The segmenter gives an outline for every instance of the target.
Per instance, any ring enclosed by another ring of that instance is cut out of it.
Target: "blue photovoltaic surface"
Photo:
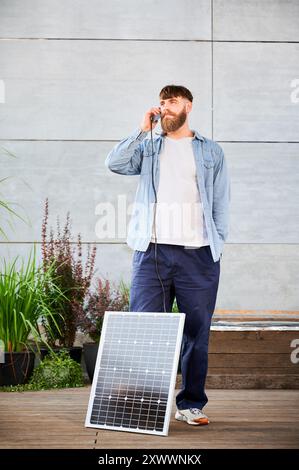
[[[143,432],[167,434],[169,422],[166,422],[167,410],[172,410],[170,401],[173,395],[184,320],[184,314],[168,313],[106,312],[101,339],[86,425],[91,426],[138,432]]]

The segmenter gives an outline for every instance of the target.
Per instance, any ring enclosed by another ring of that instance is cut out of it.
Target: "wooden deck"
[[[203,427],[194,427],[175,421],[172,415],[168,437],[164,437],[124,432],[98,430],[84,427],[85,416],[91,387],[38,392],[14,393],[0,393],[0,448],[83,448],[110,449],[177,448],[194,449],[223,448],[299,448],[299,390],[208,390],[209,403],[205,409],[211,420],[211,425]]]

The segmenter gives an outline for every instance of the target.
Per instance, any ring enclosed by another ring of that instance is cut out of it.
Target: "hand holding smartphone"
[[[146,132],[150,131],[151,127],[151,123],[153,129],[155,128],[161,116],[161,108],[159,107],[151,107],[145,114],[141,122],[140,127],[142,131]]]

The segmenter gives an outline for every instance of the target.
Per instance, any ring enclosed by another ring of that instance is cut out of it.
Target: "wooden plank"
[[[299,389],[299,375],[271,374],[266,374],[262,375],[256,374],[244,374],[208,374],[206,381],[207,388],[224,389],[285,389]],[[179,386],[178,382],[177,386]]]
[[[79,389],[70,389],[40,392],[12,393],[0,393],[0,413],[1,417],[0,436],[0,448],[88,448],[107,449],[116,448],[120,449],[141,448],[199,448],[259,448],[298,448],[299,442],[299,392],[294,390],[208,390],[209,402],[206,409],[212,423],[204,428],[192,427],[174,420],[175,403],[174,401],[169,432],[169,436],[163,437],[131,433],[99,430],[83,427],[90,391],[90,386]],[[285,419],[277,420],[277,408]]]
[[[285,338],[288,340],[291,340],[295,334],[295,336],[299,334],[299,330],[260,330],[262,329],[256,331],[252,330],[211,330],[210,335],[211,338],[216,337],[219,341],[221,338],[231,340],[237,340],[244,339],[252,341],[257,341],[255,340],[263,341],[282,340]]]
[[[211,375],[215,374],[220,375],[236,375],[240,374],[255,375],[265,375],[265,373],[273,375],[279,375],[283,376],[294,375],[299,375],[299,369],[298,365],[295,367],[280,367],[274,367],[265,371],[265,367],[252,367],[249,372],[248,367],[242,367],[242,364],[240,364],[240,367],[213,367],[209,366],[208,370],[208,374]]]
[[[218,331],[212,330],[210,334],[209,349],[209,353],[244,353],[248,352],[255,353],[287,353],[291,354],[293,349],[290,345],[293,340],[299,338],[299,331],[275,331],[271,330],[251,331]]]
[[[239,390],[248,389],[278,389],[299,390],[299,375],[297,374],[290,375],[280,374],[246,374],[245,372],[241,374],[230,374],[226,373],[218,374],[210,374],[208,373],[206,381],[206,387],[209,389],[222,389],[226,391],[235,389]],[[182,376],[178,374],[175,387],[180,388],[182,383]]]
[[[210,367],[228,367],[229,369],[242,366],[248,368],[262,367],[265,369],[269,369],[277,367],[281,367],[298,368],[298,364],[292,364],[290,358],[290,354],[276,353],[271,354],[257,353],[232,354],[228,353],[209,353],[209,363]]]
[[[218,373],[215,372],[209,369],[206,381],[206,387],[209,389],[225,389],[225,394],[231,389],[243,390],[241,389],[278,389],[299,390],[299,376],[298,372],[293,374],[260,372],[261,373],[248,373],[248,369],[236,369],[239,373],[232,372],[227,369],[223,369]],[[178,374],[175,387],[180,388],[182,383],[182,376]]]
[[[95,439],[95,431],[92,429],[84,429],[85,410],[87,409],[88,397],[86,393],[86,387],[81,389],[67,389],[55,391],[28,392],[20,393],[1,393],[0,406],[0,412],[3,424],[5,422],[5,435],[2,436],[0,431],[0,448],[93,448]],[[9,406],[4,407],[3,403],[9,401]]]
[[[216,308],[213,316],[213,320],[227,320],[242,321],[257,320],[264,321],[262,320],[279,321],[299,321],[299,311],[295,310],[280,310],[266,309],[262,310],[256,309],[257,310],[249,309],[224,309]]]

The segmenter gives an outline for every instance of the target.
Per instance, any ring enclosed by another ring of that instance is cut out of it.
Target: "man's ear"
[[[192,103],[188,101],[186,103],[186,111],[187,113],[191,112],[192,108]]]

